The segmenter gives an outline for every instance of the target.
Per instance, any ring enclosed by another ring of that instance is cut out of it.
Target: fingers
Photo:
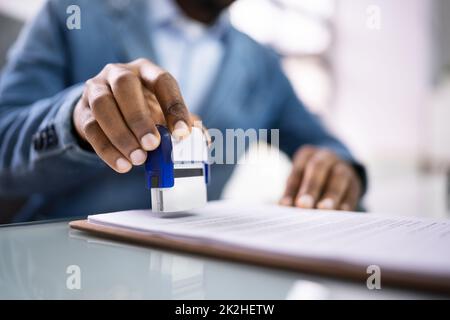
[[[303,147],[294,157],[293,166],[290,174],[287,181],[285,190],[282,197],[280,201],[280,205],[289,206],[293,206],[295,201],[295,196],[297,195],[300,185],[301,180],[303,176],[306,165],[309,160],[315,151],[315,149],[311,147]]]
[[[89,106],[96,121],[94,122],[101,128],[102,133],[115,148],[132,163],[135,165],[140,165],[146,161],[146,153],[142,150],[138,141],[126,124],[122,116],[112,93],[108,85],[101,80],[97,79],[87,81],[86,85],[87,99]]]
[[[125,158],[121,152],[120,153],[109,140],[92,114],[85,98],[82,99],[77,107],[77,116],[79,120],[80,128],[79,127],[80,132],[87,142],[89,142],[98,156],[114,170],[119,173],[125,173],[129,171],[133,165]]]
[[[328,178],[331,169],[339,159],[333,153],[326,150],[320,150],[311,157],[306,166],[303,178],[296,198],[295,205],[301,208],[310,209],[315,207],[322,193]]]
[[[167,126],[166,123],[163,112],[162,111],[158,101],[153,93],[149,91],[146,87],[142,86],[146,103],[150,110],[152,117],[153,120],[155,124],[160,125]]]
[[[351,170],[347,164],[340,162],[333,167],[324,193],[317,205],[317,209],[330,210],[334,210],[338,209],[344,196],[348,189],[351,182],[352,175],[351,174]]]
[[[108,83],[121,114],[131,132],[136,138],[142,149],[149,151],[157,148],[160,142],[160,136],[153,120],[151,111],[146,102],[142,88],[141,82],[139,77],[135,75],[132,71],[120,65],[105,68],[106,76]]]
[[[293,168],[288,178],[283,196],[279,203],[286,206],[295,206],[300,208],[311,209],[316,208],[326,210],[343,210],[350,211],[355,209],[361,195],[362,188],[360,179],[351,165],[341,159],[335,154],[328,150],[307,146],[300,149],[294,157]]]
[[[339,207],[339,210],[348,211],[352,211],[356,209],[358,204],[359,199],[361,195],[361,185],[359,179],[355,176],[351,179],[350,184]]]
[[[186,107],[176,80],[167,72],[145,59],[138,59],[130,64],[139,75],[145,86],[154,93],[161,107],[168,127],[174,136],[180,139],[183,138],[189,134],[191,129],[191,123],[187,107]]]
[[[171,75],[149,61],[144,59],[139,59],[129,64],[109,64],[95,77],[87,81],[83,95],[79,102],[74,110],[73,116],[76,132],[90,143],[99,156],[115,170],[119,172],[127,172],[134,165],[140,165],[145,162],[147,155],[146,151],[156,150],[160,143],[160,136],[155,123],[161,123],[167,125],[175,137],[182,138],[189,134],[192,126],[188,110],[185,105],[176,81]]]

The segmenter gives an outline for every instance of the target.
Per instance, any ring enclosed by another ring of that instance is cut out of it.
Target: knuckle
[[[104,93],[98,93],[92,94],[89,100],[90,102],[90,106],[93,111],[97,110],[103,106],[111,102],[112,97],[110,94],[106,93],[102,92]]]
[[[133,62],[133,63],[141,65],[144,64],[151,64],[151,63],[148,59],[144,58],[137,58],[139,59],[135,59]]]
[[[93,118],[88,118],[83,124],[82,129],[87,139],[92,139],[95,135],[97,133],[98,125],[97,121]]]
[[[325,168],[326,164],[326,159],[325,159],[322,157],[313,157],[309,162],[308,166],[310,170],[315,171],[323,170]]]
[[[97,152],[104,155],[111,151],[111,144],[107,141],[101,141],[101,142],[97,144],[96,149],[99,151]]]
[[[143,124],[143,120],[144,118],[142,114],[137,112],[134,112],[127,116],[126,121],[129,126],[134,127],[139,127]]]
[[[315,147],[311,145],[307,145],[303,146],[300,150],[300,151],[309,153],[313,152],[317,150],[316,147]]]
[[[122,70],[118,72],[117,72],[112,79],[111,84],[114,87],[122,87],[127,85],[132,84],[137,80],[136,77],[131,71],[127,70]]]
[[[143,117],[142,113],[138,112],[131,112],[127,117],[127,122],[128,124],[133,126],[137,125],[141,123],[143,119]]]
[[[169,72],[165,70],[161,70],[157,75],[155,79],[155,83],[156,87],[166,87],[171,89],[171,91],[177,91],[178,89],[178,84],[176,80]]]
[[[317,153],[317,157],[318,157],[326,161],[331,161],[335,162],[338,159],[334,152],[333,152],[328,149],[320,149]]]
[[[303,146],[296,151],[294,155],[294,158],[298,159],[304,155],[312,153],[317,149],[313,146],[309,145],[304,145],[306,146]]]
[[[317,191],[319,188],[319,184],[317,180],[315,179],[310,180],[307,184],[306,187],[306,188],[309,192],[313,192],[313,193],[317,192]]]
[[[85,87],[84,85],[85,91],[88,95],[94,94],[100,90],[100,88],[104,87],[105,85],[105,83],[102,77],[98,76],[96,76],[85,81]]]
[[[92,88],[90,87],[94,86],[95,82],[94,78],[92,78],[88,79],[85,83],[85,87],[88,88]]]
[[[351,172],[346,164],[342,163],[337,163],[333,168],[333,175],[338,177],[341,178],[349,179],[351,176]]]
[[[118,132],[111,136],[111,141],[115,142],[114,143],[119,149],[128,151],[129,150],[136,148],[134,141],[128,134],[120,133],[122,132]]]
[[[186,112],[184,106],[181,102],[175,102],[167,108],[167,114],[176,118],[183,118],[186,116]]]
[[[107,63],[109,64],[106,64],[104,68],[103,69],[103,70],[108,72],[115,69],[117,67],[116,64],[112,63]]]
[[[169,72],[165,70],[161,70],[161,72],[157,75],[156,80],[156,82],[160,82],[175,81],[175,79]]]
[[[341,193],[341,189],[337,187],[330,187],[327,191],[326,193],[327,197],[334,198],[338,198],[338,197],[340,194]]]

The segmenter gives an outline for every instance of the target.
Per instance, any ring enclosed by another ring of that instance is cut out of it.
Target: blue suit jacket
[[[8,196],[19,195],[29,196],[28,206],[17,216],[16,220],[70,216],[117,210],[149,207],[149,194],[144,185],[143,168],[134,168],[129,174],[121,175],[114,173],[93,153],[80,148],[73,132],[71,114],[74,106],[81,94],[83,83],[95,75],[108,63],[125,62],[144,57],[157,62],[148,33],[150,22],[146,0],[136,0],[124,7],[117,1],[70,0],[48,1],[34,21],[27,26],[11,51],[0,81],[0,194]],[[282,71],[276,54],[232,28],[225,36],[226,53],[219,73],[199,112],[206,126],[223,130],[227,128],[280,128],[280,148],[290,156],[302,145],[309,144],[331,148],[343,158],[354,161],[348,150],[324,129],[318,120],[305,109]],[[217,199],[233,169],[233,165],[215,165],[212,169],[212,181],[208,191],[210,199]],[[71,4],[78,4],[81,9],[81,30],[70,30],[66,27],[67,7]],[[363,177],[364,169],[354,162]]]

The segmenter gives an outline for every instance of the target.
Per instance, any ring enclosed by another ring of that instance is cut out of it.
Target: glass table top
[[[382,290],[369,290],[365,283],[359,283],[232,262],[155,248],[149,248],[98,238],[76,230],[70,229],[66,220],[61,222],[35,223],[0,227],[0,299],[315,299],[396,299],[439,298],[440,296],[429,293],[382,287]]]

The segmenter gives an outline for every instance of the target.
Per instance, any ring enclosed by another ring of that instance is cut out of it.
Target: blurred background
[[[368,211],[388,214],[424,216],[442,218],[450,215],[450,0],[440,0],[239,0],[231,7],[231,20],[236,27],[260,42],[273,48],[282,56],[284,68],[298,94],[313,112],[320,115],[329,128],[351,148],[357,157],[367,165],[369,176],[369,189],[364,201]],[[225,198],[271,202],[277,201],[283,191],[285,179],[290,170],[288,158],[269,150],[261,157],[256,165],[242,165],[238,167],[224,192]],[[6,52],[17,36],[23,24],[34,16],[44,0],[0,0],[0,66],[4,65]],[[13,211],[22,205],[21,200],[0,199],[1,210]],[[249,152],[257,152],[252,147]]]

